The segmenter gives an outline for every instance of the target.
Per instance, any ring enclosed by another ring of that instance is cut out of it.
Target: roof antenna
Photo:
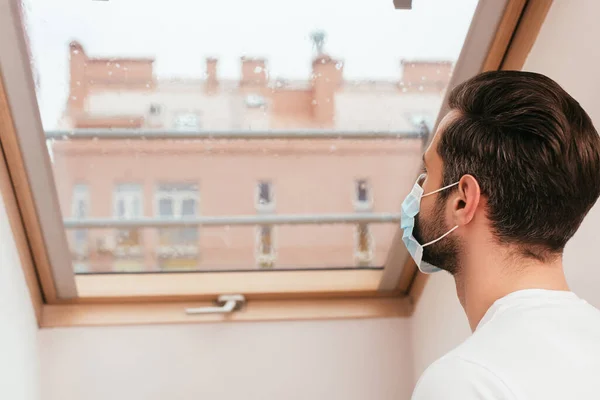
[[[310,37],[313,43],[313,46],[316,50],[318,56],[323,55],[324,53],[324,46],[326,38],[326,32],[322,30],[316,30],[316,31],[311,32]]]

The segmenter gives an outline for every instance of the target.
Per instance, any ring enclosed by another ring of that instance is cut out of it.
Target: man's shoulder
[[[516,398],[509,387],[491,370],[476,361],[464,357],[456,350],[439,359],[428,367],[419,380],[413,394],[412,400],[424,400],[445,398],[452,399],[486,399],[511,400]]]

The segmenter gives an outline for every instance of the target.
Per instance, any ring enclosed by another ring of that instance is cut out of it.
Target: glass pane
[[[259,185],[259,203],[262,204],[267,204],[271,202],[270,189],[270,183],[266,182],[260,182]]]
[[[389,248],[389,239],[395,232],[396,224],[371,224],[361,230],[367,234],[359,235],[359,227],[352,225],[346,225],[238,226],[191,228],[147,228],[134,230],[86,229],[86,252],[78,255],[73,251],[76,247],[72,244],[74,261],[87,263],[87,268],[78,273],[208,271],[262,270],[281,269],[331,269],[364,268],[380,269],[385,261]]]
[[[159,202],[159,216],[162,217],[173,217],[174,213],[173,212],[173,203],[172,199],[168,198],[164,198],[166,199],[160,199]]]
[[[199,120],[198,116],[194,114],[182,113],[184,114],[179,114],[175,116],[174,127],[176,129],[190,129],[192,130],[200,128]]]
[[[193,216],[195,215],[196,205],[196,201],[193,199],[184,199],[182,202],[181,211],[181,215],[184,219],[187,216]]]
[[[360,202],[364,202],[368,201],[368,193],[367,184],[365,180],[359,180],[357,183],[357,200]]]
[[[399,220],[399,206],[417,177],[423,147],[422,132],[433,127],[478,0],[416,0],[411,11],[394,10],[391,1],[308,0],[293,5],[273,0],[211,2],[176,0],[169,2],[129,1],[23,0],[26,28],[41,115],[74,264],[78,273],[115,272],[343,268],[382,268]],[[257,218],[250,225],[225,222],[218,226],[176,225],[150,227],[110,226],[117,219],[162,221],[167,217],[182,222],[205,218]],[[276,218],[304,217],[308,224],[287,225]],[[103,229],[83,225],[88,218],[105,222]],[[341,217],[337,224],[318,223],[332,217]]]

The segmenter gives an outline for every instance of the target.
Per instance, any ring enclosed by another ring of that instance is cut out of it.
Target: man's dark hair
[[[459,181],[464,174],[470,174],[476,178],[487,201],[486,212],[496,237],[501,243],[517,245],[522,255],[545,261],[560,254],[600,195],[600,138],[590,118],[577,101],[551,79],[541,74],[516,71],[496,71],[481,74],[459,85],[449,95],[449,106],[459,114],[442,133],[437,150],[444,163],[443,186]],[[441,192],[440,201],[445,200],[452,191]]]

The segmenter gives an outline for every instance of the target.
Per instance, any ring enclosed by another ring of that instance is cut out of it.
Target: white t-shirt
[[[600,311],[570,292],[532,289],[514,292],[496,301],[487,312],[471,337],[458,347],[431,365],[424,373],[417,384],[412,399],[417,400],[451,399],[464,400],[600,400]]]

